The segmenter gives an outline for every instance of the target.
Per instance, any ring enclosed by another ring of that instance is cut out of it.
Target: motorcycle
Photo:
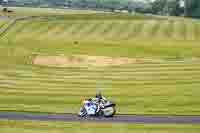
[[[79,115],[81,117],[93,116],[98,117],[113,117],[115,115],[116,111],[115,106],[116,108],[116,104],[112,103],[112,102],[107,100],[104,98],[99,99],[97,98],[93,98],[95,99],[91,99],[85,100],[83,101],[82,106],[80,110]]]

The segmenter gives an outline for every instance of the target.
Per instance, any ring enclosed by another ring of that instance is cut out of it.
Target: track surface
[[[70,114],[66,115],[56,114],[40,114],[22,113],[0,113],[0,119],[15,120],[25,120],[44,121],[70,121],[89,122],[101,122],[120,123],[126,123],[145,124],[200,124],[200,116],[116,116],[112,118],[96,118],[92,117],[88,118],[81,118],[75,115]]]
[[[0,16],[0,20],[9,20],[10,18],[6,16]]]

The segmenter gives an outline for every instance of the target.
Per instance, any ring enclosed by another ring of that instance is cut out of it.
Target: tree
[[[172,0],[174,1],[169,1],[169,14],[175,16],[179,16],[183,14],[184,12],[183,6],[182,8],[180,4],[181,2],[181,0]]]
[[[156,14],[165,15],[179,16],[179,15],[183,14],[183,8],[181,8],[180,3],[181,0],[157,0],[153,2],[152,5],[152,13]]]
[[[163,8],[164,10],[166,3],[167,5],[166,1],[167,0],[155,0],[152,4],[152,13],[155,14],[163,14]]]
[[[191,17],[200,18],[200,0],[185,0],[186,15],[186,16]]]

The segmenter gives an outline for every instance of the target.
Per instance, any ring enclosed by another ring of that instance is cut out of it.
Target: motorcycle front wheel
[[[83,106],[80,110],[79,114],[78,115],[79,117],[83,117],[87,116],[87,112],[85,108]]]

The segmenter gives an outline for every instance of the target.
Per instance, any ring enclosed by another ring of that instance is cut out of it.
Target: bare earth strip
[[[112,118],[97,118],[93,117],[87,118],[81,118],[76,115],[70,114],[65,114],[67,115],[61,114],[40,114],[22,113],[0,113],[0,119],[13,120],[24,120],[43,121],[70,121],[89,122],[99,122],[118,123],[123,123],[142,124],[200,124],[200,116],[126,116],[128,115],[120,116],[116,116]]]
[[[70,65],[81,66],[86,66],[90,65],[95,66],[101,66],[118,65],[129,64],[139,62],[144,62],[144,60],[127,58],[123,57],[119,58],[115,58],[103,56],[95,56],[79,55],[75,55],[67,57],[62,55],[60,56],[36,56],[34,60],[33,59],[33,64],[38,65],[44,65],[51,66],[51,65],[63,67],[62,66]]]

